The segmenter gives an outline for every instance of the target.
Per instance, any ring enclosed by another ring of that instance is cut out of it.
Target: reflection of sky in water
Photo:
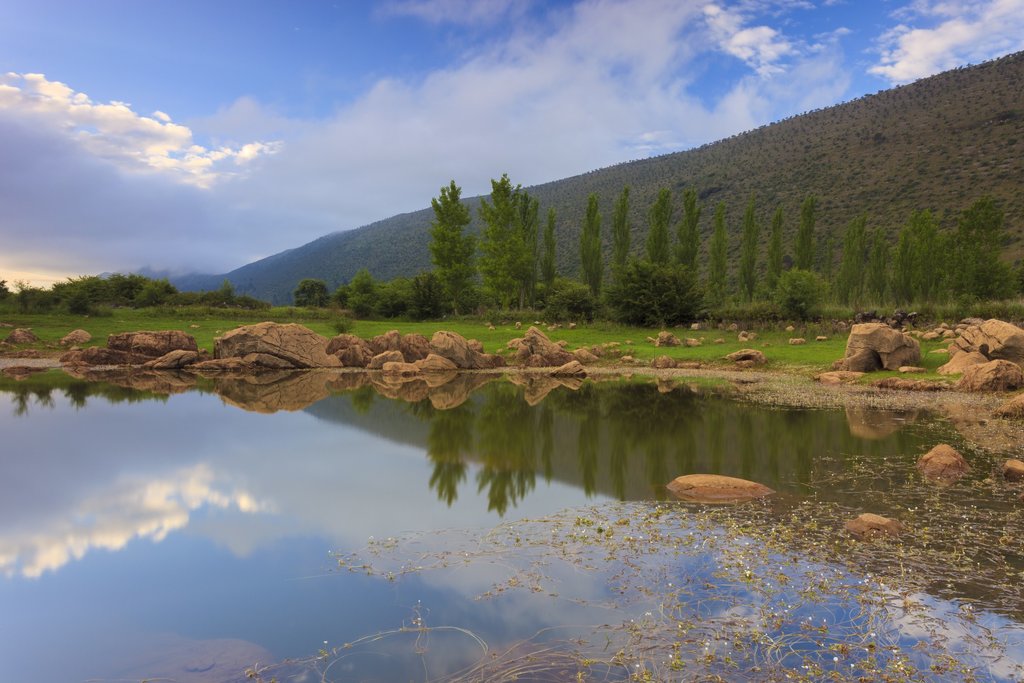
[[[374,398],[368,415],[351,410],[351,396],[335,396],[303,412],[249,413],[224,404],[214,395],[194,393],[171,396],[164,402],[111,403],[94,397],[80,410],[55,393],[51,406],[32,406],[23,417],[14,417],[13,400],[0,393],[0,425],[4,447],[0,477],[0,680],[52,681],[165,675],[183,681],[220,681],[255,663],[313,654],[326,640],[333,645],[403,625],[419,614],[429,626],[456,625],[483,636],[493,649],[502,649],[553,625],[562,626],[540,638],[569,638],[587,630],[567,627],[645,619],[652,605],[639,600],[608,607],[619,595],[608,574],[549,562],[544,578],[558,597],[518,589],[485,601],[474,600],[509,577],[507,564],[482,562],[405,577],[396,582],[337,571],[328,550],[350,550],[376,539],[417,531],[430,549],[437,529],[488,529],[501,520],[481,483],[502,476],[501,449],[524,453],[546,439],[554,456],[507,509],[505,518],[538,517],[608,499],[602,492],[616,489],[615,468],[626,472],[621,489],[640,496],[687,465],[750,468],[794,487],[821,463],[809,453],[885,452],[898,432],[862,436],[846,431],[848,415],[773,412],[717,414],[662,396],[658,415],[624,414],[614,402],[595,413],[584,395],[566,395],[557,414],[531,413],[520,398],[501,389],[471,408],[480,416],[457,496],[449,506],[432,486],[439,467],[425,452],[461,452],[462,425],[455,410],[434,414],[429,423],[407,405]],[[648,584],[686,586],[692,592],[679,608],[706,622],[725,619],[755,621],[782,603],[799,603],[798,596],[781,594],[773,604],[755,601],[739,581],[713,593],[701,586],[720,566],[721,555],[706,553],[660,567]],[[434,675],[479,653],[477,644],[461,632],[434,632],[428,652],[419,657],[405,635],[354,649],[337,667],[346,674],[406,678],[421,674],[425,659]],[[847,605],[834,602],[801,607],[797,618],[851,618]],[[892,615],[903,643],[923,636],[918,620]],[[941,633],[951,652],[977,634],[958,624]],[[1024,655],[1018,647],[990,667],[994,676],[1006,676]],[[940,616],[957,605],[917,594],[923,612]],[[740,463],[721,460],[738,446],[751,456]],[[517,426],[506,432],[493,428],[502,414]],[[600,433],[619,415],[625,431]],[[513,474],[532,462],[527,457],[508,466]],[[662,419],[689,405],[679,422]],[[401,415],[402,434],[387,433]],[[546,437],[529,431],[548,424]],[[666,434],[651,433],[664,422]]]

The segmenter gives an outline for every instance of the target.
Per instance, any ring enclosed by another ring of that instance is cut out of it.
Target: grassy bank
[[[656,356],[667,355],[678,360],[728,364],[722,357],[741,348],[755,348],[764,352],[769,362],[768,368],[801,372],[819,372],[828,369],[833,361],[844,355],[846,334],[833,332],[828,325],[807,324],[790,333],[776,328],[758,329],[755,341],[739,342],[737,333],[718,329],[695,330],[671,329],[680,339],[693,338],[702,340],[702,346],[656,347],[648,340],[660,331],[600,322],[579,325],[574,330],[563,326],[553,330],[540,326],[552,340],[566,340],[569,350],[617,342],[621,350],[641,362],[648,362]],[[336,335],[341,319],[327,311],[283,307],[262,311],[241,311],[206,308],[159,309],[118,309],[108,316],[79,316],[63,313],[31,314],[10,314],[0,318],[0,322],[32,330],[40,339],[39,348],[55,348],[59,340],[71,330],[81,327],[93,336],[92,345],[104,345],[109,334],[141,330],[182,330],[194,336],[200,347],[212,351],[215,338],[236,327],[265,320],[286,323],[299,323],[328,338]],[[409,322],[357,320],[351,322],[350,332],[366,339],[396,328],[401,334],[418,333],[428,336],[443,328],[482,342],[487,352],[502,352],[509,340],[522,335],[527,327],[537,321],[512,319],[490,328],[489,323],[468,320]],[[930,372],[923,377],[939,377],[933,372],[946,358],[928,352],[948,345],[945,341],[922,342],[922,364]],[[804,337],[805,345],[790,345],[789,338]],[[872,373],[873,380],[893,373]],[[829,337],[826,341],[814,341],[819,336]],[[522,329],[516,329],[515,322],[522,322]],[[6,337],[6,332],[0,330],[0,338]]]

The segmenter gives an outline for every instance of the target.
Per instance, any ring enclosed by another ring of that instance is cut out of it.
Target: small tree
[[[354,275],[347,288],[347,300],[349,308],[360,318],[366,318],[371,316],[375,313],[377,301],[377,292],[378,286],[374,279],[367,269],[363,268]]]
[[[438,197],[431,200],[431,204],[435,217],[431,227],[430,253],[440,281],[452,309],[457,315],[466,292],[472,285],[474,270],[472,261],[476,246],[475,237],[463,234],[471,219],[469,210],[461,201],[461,188],[452,180],[447,187],[442,187]]]
[[[662,188],[656,201],[649,211],[649,228],[646,245],[647,257],[650,262],[658,264],[667,264],[670,258],[669,231],[673,210],[672,203],[672,196],[670,190]]]
[[[300,281],[293,295],[294,302],[296,306],[305,307],[326,307],[330,298],[327,286],[323,280],[307,278]]]
[[[597,297],[600,293],[603,265],[601,250],[601,218],[597,193],[589,194],[586,215],[580,239],[580,249],[583,280],[588,286],[593,296]]]
[[[775,295],[775,300],[781,311],[786,317],[802,320],[810,319],[814,315],[815,310],[821,299],[825,284],[817,274],[806,270],[793,269],[783,273],[779,279]]]

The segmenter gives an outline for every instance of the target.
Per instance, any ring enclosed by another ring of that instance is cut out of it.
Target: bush
[[[613,285],[606,290],[607,301],[621,322],[647,327],[671,326],[697,319],[702,313],[704,294],[692,269],[677,265],[660,265],[634,259],[617,271]]]
[[[817,274],[806,270],[793,269],[783,273],[779,279],[776,290],[776,303],[784,316],[800,320],[807,320],[813,317],[821,300],[825,284]]]
[[[546,302],[545,311],[547,319],[554,320],[592,321],[596,307],[596,301],[588,286],[581,283],[565,279],[558,278],[545,295]]]
[[[353,326],[353,322],[351,318],[346,315],[342,315],[332,322],[332,327],[337,334],[346,334],[350,332]]]

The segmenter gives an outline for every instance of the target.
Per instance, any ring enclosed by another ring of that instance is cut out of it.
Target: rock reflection
[[[915,422],[920,416],[920,411],[888,411],[849,406],[845,410],[847,420],[851,434],[863,439],[875,440],[884,439],[904,428],[907,424]]]

